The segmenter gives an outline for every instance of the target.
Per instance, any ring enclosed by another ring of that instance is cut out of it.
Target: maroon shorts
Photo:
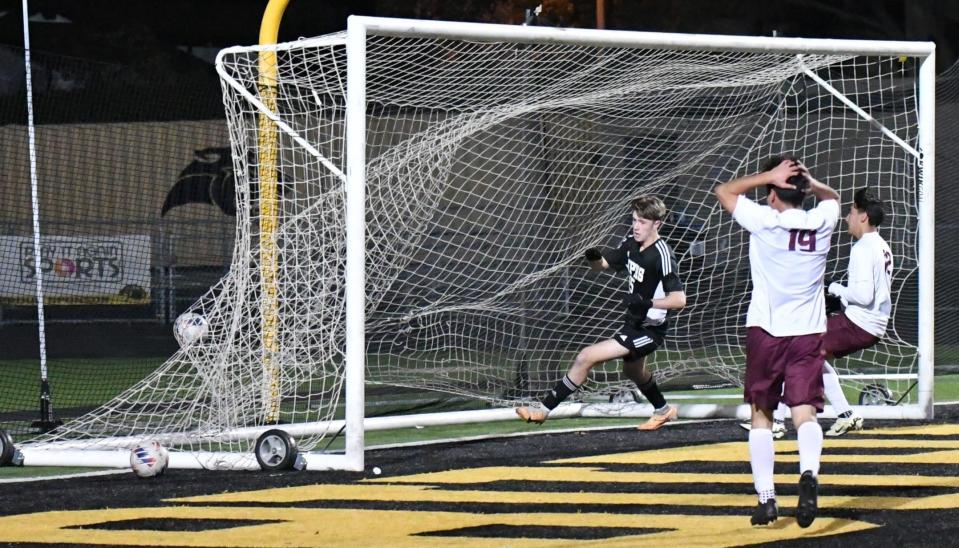
[[[844,313],[828,316],[827,323],[827,331],[822,339],[825,351],[837,358],[843,357],[855,352],[874,345],[878,342],[879,338],[867,332],[850,320]]]
[[[823,409],[823,386],[822,373],[824,361],[823,340],[821,333],[797,336],[774,337],[760,327],[748,327],[746,341],[746,370],[744,392],[744,400],[762,409],[773,411],[781,400],[791,407],[802,405],[812,405],[820,413]]]

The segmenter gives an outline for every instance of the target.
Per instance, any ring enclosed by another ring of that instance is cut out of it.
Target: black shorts
[[[632,362],[651,354],[664,343],[666,331],[665,326],[637,326],[630,322],[626,322],[617,334],[612,338],[631,352],[623,358],[624,362]]]

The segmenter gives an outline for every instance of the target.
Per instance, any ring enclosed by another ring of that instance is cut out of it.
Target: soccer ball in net
[[[150,441],[141,444],[135,447],[131,450],[130,459],[131,467],[133,471],[138,477],[143,478],[155,477],[163,473],[167,466],[169,457],[168,452],[162,445],[155,441]]]
[[[209,325],[204,316],[192,312],[188,312],[179,316],[176,320],[174,326],[174,334],[177,341],[182,349],[195,343],[206,336],[209,330]]]

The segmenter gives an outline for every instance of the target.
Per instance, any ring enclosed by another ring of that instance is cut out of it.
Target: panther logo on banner
[[[161,209],[161,216],[165,216],[172,208],[191,203],[204,203],[218,206],[225,215],[236,216],[236,185],[231,153],[229,147],[212,147],[194,151],[194,161],[181,171],[176,182],[168,193]]]
[[[175,183],[168,192],[161,210],[161,218],[178,206],[194,203],[199,203],[217,206],[227,216],[235,216],[237,209],[236,179],[230,147],[211,147],[195,150],[194,160],[181,171]],[[256,202],[258,191],[258,176],[256,172],[257,163],[255,155],[252,151],[246,162],[250,169],[251,193],[251,201]],[[277,180],[280,185],[279,192],[283,192],[283,174],[278,174]]]

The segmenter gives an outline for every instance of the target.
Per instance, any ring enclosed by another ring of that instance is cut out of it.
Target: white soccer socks
[[[823,443],[823,434],[821,426],[816,421],[809,421],[802,424],[797,430],[799,454],[799,473],[801,474],[805,471],[811,471],[814,477],[817,477],[819,473],[821,456]]]
[[[781,401],[776,408],[773,413],[773,419],[777,422],[784,423],[786,415],[788,408],[786,404]]]
[[[772,431],[768,429],[757,429],[750,429],[748,442],[750,461],[755,488],[761,504],[775,497],[775,487],[773,475],[775,455]]]
[[[834,368],[828,362],[824,362],[823,375],[824,392],[825,397],[832,406],[837,415],[850,411],[851,408],[846,398],[839,382],[839,378]]]

